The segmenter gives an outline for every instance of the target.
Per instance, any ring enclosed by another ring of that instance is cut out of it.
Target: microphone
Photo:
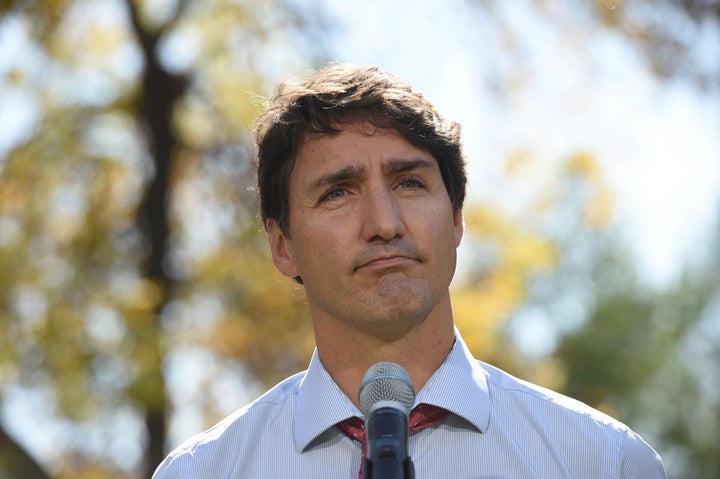
[[[363,479],[414,479],[414,467],[408,453],[408,420],[415,398],[415,392],[407,371],[400,365],[390,362],[380,362],[369,368],[360,387],[358,398],[361,410],[365,418],[367,453],[363,466]]]

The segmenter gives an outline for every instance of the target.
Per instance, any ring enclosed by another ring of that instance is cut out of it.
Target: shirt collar
[[[468,421],[481,432],[485,432],[489,426],[490,408],[490,399],[487,382],[487,374],[478,361],[474,358],[456,328],[455,334],[456,339],[453,347],[443,363],[417,394],[415,404],[426,403],[444,408]]]
[[[316,438],[325,431],[339,422],[354,416],[363,416],[357,408],[336,384],[321,362],[317,350],[315,350],[308,369],[304,377],[299,389],[294,420],[293,432],[296,450],[300,453]]]
[[[457,330],[455,344],[439,369],[435,372],[417,395],[415,405],[423,403],[439,406],[467,420],[482,432],[486,431],[489,423],[490,402],[485,371],[473,357]],[[339,422],[354,416],[362,417],[362,414],[352,402],[340,389],[328,373],[315,350],[308,369],[299,388],[293,428],[293,432],[296,450],[301,453],[318,436]]]

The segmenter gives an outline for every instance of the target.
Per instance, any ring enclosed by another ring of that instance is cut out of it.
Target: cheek
[[[311,271],[315,274],[334,269],[334,265],[351,256],[351,246],[347,237],[349,227],[331,222],[324,222],[320,224],[308,222],[296,239],[297,246],[296,251],[299,267]]]
[[[458,228],[453,214],[448,212],[448,207],[442,206],[437,206],[431,209],[424,210],[418,209],[410,214],[410,220],[411,224],[422,225],[424,235],[427,239],[431,239],[438,244],[446,244],[449,242],[456,246],[462,235],[462,227]]]

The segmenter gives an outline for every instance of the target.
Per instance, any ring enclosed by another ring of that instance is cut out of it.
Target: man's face
[[[463,233],[461,212],[454,213],[436,161],[429,153],[412,145],[393,129],[377,129],[365,123],[350,123],[338,134],[312,134],[306,136],[298,151],[289,182],[289,235],[283,235],[274,219],[266,224],[275,265],[288,277],[302,276],[313,320],[340,321],[353,328],[373,335],[397,335],[425,319],[448,294],[448,287],[455,271],[456,251]]]

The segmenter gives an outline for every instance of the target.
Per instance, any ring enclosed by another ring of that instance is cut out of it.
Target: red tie
[[[448,415],[450,412],[440,407],[427,404],[420,404],[412,410],[409,421],[409,434],[411,435],[424,428],[433,424]],[[362,457],[365,458],[367,453],[367,446],[365,434],[364,422],[358,417],[352,417],[336,424],[346,435],[362,444]],[[358,477],[362,479],[362,459]]]

